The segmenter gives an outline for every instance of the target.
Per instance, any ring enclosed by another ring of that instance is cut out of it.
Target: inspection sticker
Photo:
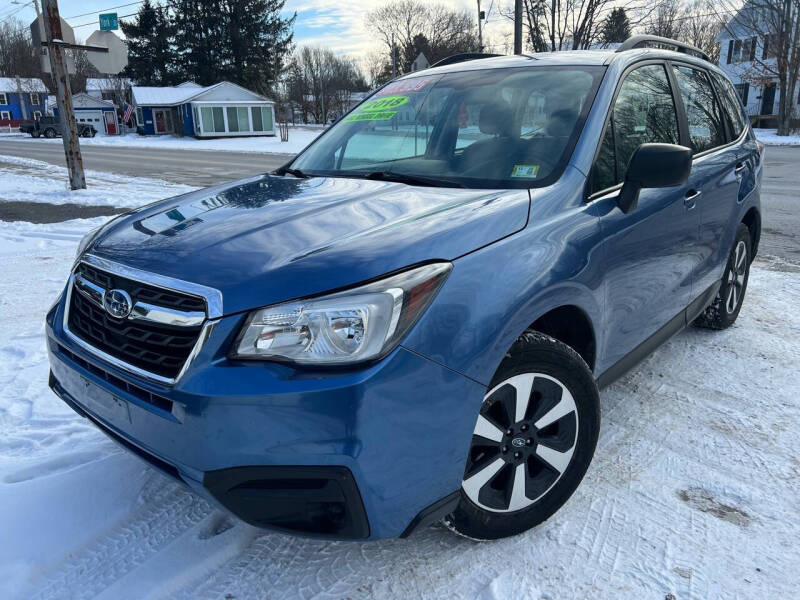
[[[407,96],[394,95],[386,97],[376,98],[368,101],[359,106],[354,113],[344,119],[345,122],[380,121],[390,120],[399,112],[395,109],[405,104],[410,100]]]
[[[515,165],[512,170],[511,177],[537,178],[539,170],[539,165]]]

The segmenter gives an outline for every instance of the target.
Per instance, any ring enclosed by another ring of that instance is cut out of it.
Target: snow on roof
[[[193,81],[184,81],[176,86],[176,87],[183,88],[201,88],[204,86],[201,86],[195,82]]]
[[[169,106],[182,104],[200,96],[220,86],[231,86],[270,102],[272,101],[258,94],[230,82],[225,81],[205,87],[188,82],[172,87],[132,86],[132,94],[136,105],[143,106]]]
[[[48,91],[41,79],[35,78],[20,78],[23,92],[46,92]],[[18,92],[17,79],[14,77],[0,77],[0,92]]]
[[[86,83],[86,91],[116,90],[119,84],[126,88],[132,84],[131,80],[127,78],[87,78]]]

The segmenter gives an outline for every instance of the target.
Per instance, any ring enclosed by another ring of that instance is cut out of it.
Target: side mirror
[[[679,145],[659,143],[644,143],[637,148],[630,160],[623,185],[617,199],[617,203],[622,212],[627,214],[634,210],[638,204],[639,194],[642,188],[653,188],[670,187],[682,185],[687,179],[691,170],[692,152],[689,148]]]

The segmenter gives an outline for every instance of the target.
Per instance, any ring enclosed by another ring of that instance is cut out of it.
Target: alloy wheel
[[[511,377],[493,388],[486,394],[474,431],[462,487],[468,498],[480,507],[489,511],[507,513],[527,508],[548,492],[557,482],[568,468],[574,452],[578,433],[578,418],[575,400],[569,390],[555,378],[541,373],[527,373]]]
[[[747,266],[747,249],[744,241],[739,241],[734,250],[727,277],[728,291],[727,297],[725,303],[725,307],[728,314],[733,314],[737,307],[742,296],[742,291],[744,284]]]

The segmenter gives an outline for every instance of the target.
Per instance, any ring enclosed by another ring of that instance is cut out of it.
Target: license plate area
[[[130,412],[128,402],[116,396],[87,379],[81,375],[78,380],[82,388],[80,394],[75,394],[78,401],[82,401],[84,405],[89,411],[106,420],[113,423],[118,423],[122,422],[129,423],[131,422]]]

